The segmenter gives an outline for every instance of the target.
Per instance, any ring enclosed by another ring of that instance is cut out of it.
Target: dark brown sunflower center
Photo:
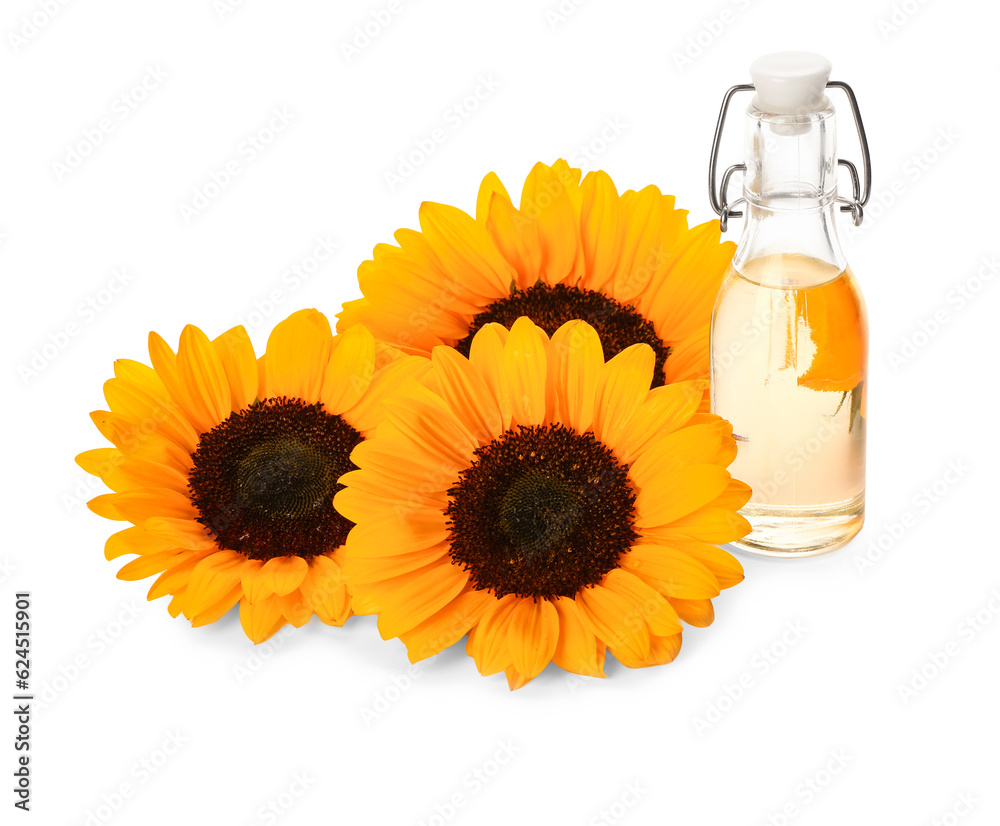
[[[670,351],[656,333],[652,323],[631,306],[624,305],[599,292],[566,285],[551,286],[539,283],[526,290],[517,290],[509,296],[492,303],[474,318],[467,336],[455,345],[459,352],[468,357],[474,334],[487,323],[498,322],[509,329],[520,316],[527,316],[551,336],[562,324],[574,319],[582,319],[594,327],[600,336],[605,359],[609,359],[628,347],[637,343],[645,343],[652,347],[656,357],[653,386],[664,385],[663,368]]]
[[[634,492],[628,480],[627,468],[591,433],[579,434],[560,423],[510,431],[476,451],[476,458],[449,493],[448,520],[452,560],[470,572],[473,586],[499,597],[509,594],[537,598],[568,596],[600,581],[618,562],[637,537],[633,520]]]
[[[356,468],[348,456],[363,437],[340,417],[328,414],[319,404],[307,404],[297,399],[267,399],[234,414],[200,438],[188,479],[192,502],[199,511],[198,520],[212,532],[220,546],[243,554],[249,558],[264,560],[283,555],[297,555],[308,559],[341,546],[353,524],[333,509],[332,498],[342,486],[337,482],[341,475]]]

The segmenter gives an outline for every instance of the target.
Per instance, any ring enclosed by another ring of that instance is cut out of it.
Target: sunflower
[[[522,190],[519,207],[515,207],[496,174],[489,173],[480,186],[475,219],[453,206],[424,202],[419,211],[420,232],[402,229],[394,235],[399,246],[380,244],[358,271],[363,298],[345,304],[337,328],[342,330],[357,322],[367,325],[376,336],[409,353],[428,355],[435,346],[447,344],[467,356],[476,331],[496,321],[509,328],[518,317],[528,316],[551,335],[567,320],[584,319],[598,330],[606,360],[635,343],[649,344],[655,355],[654,385],[709,377],[709,316],[736,245],[721,241],[717,219],[688,229],[685,210],[674,209],[674,198],[651,186],[619,195],[609,175],[592,171],[580,182],[581,171],[560,160],[550,167],[538,162],[530,172]]]
[[[238,326],[212,341],[193,325],[184,328],[176,355],[156,333],[149,335],[151,365],[120,359],[104,388],[109,410],[92,413],[92,419],[113,447],[87,451],[76,458],[85,471],[100,477],[112,491],[87,503],[98,516],[133,523],[107,540],[105,554],[110,561],[128,553],[138,555],[119,570],[118,579],[135,580],[158,575],[149,592],[150,600],[171,594],[170,615],[184,614],[196,627],[216,621],[239,602],[242,627],[253,642],[266,640],[287,623],[301,627],[314,613],[327,625],[342,625],[350,615],[350,598],[342,577],[337,553],[352,525],[331,506],[340,475],[353,468],[349,453],[379,424],[382,398],[400,378],[427,370],[426,360],[408,357],[376,343],[370,332],[360,326],[334,338],[325,315],[304,309],[275,326],[264,356],[258,360],[245,330]]]
[[[551,661],[571,672],[602,677],[606,649],[628,667],[668,663],[681,644],[681,620],[698,627],[714,619],[711,598],[743,579],[740,562],[713,544],[731,541],[749,532],[749,524],[735,512],[749,500],[750,487],[731,478],[726,469],[737,453],[730,424],[716,415],[698,412],[706,382],[693,380],[652,388],[657,354],[648,344],[633,344],[607,361],[596,329],[579,320],[563,324],[551,338],[526,317],[511,326],[487,323],[474,337],[468,358],[447,345],[433,348],[428,372],[387,397],[385,418],[374,437],[357,446],[350,457],[359,468],[344,475],[334,507],[355,524],[343,549],[343,564],[356,613],[376,613],[383,638],[401,638],[413,663],[435,654],[468,634],[467,650],[484,676],[504,671],[511,689],[525,685]]]

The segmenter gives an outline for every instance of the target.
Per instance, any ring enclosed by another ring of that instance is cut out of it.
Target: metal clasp
[[[719,147],[730,101],[736,93],[755,90],[754,84],[739,84],[730,88],[725,95],[720,110],[712,145],[709,174],[709,194],[713,209],[720,217],[721,232],[727,232],[729,217],[742,217],[743,213],[734,208],[745,201],[742,197],[731,203],[727,202],[729,184],[733,173],[747,171],[744,163],[730,165],[724,172],[720,188],[716,188]],[[848,168],[852,183],[852,198],[837,197],[837,201],[843,204],[840,211],[852,213],[854,226],[860,226],[863,220],[863,208],[868,202],[871,192],[871,165],[867,137],[854,91],[846,82],[830,81],[825,88],[837,88],[844,91],[850,104],[861,148],[864,185],[863,190],[857,168],[850,160],[838,159],[838,165]]]

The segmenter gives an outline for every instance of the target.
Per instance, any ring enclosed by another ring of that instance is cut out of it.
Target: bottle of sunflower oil
[[[769,556],[809,556],[838,548],[857,534],[864,520],[868,330],[864,301],[838,241],[836,221],[840,211],[849,212],[858,226],[870,191],[870,165],[866,139],[853,91],[845,83],[829,82],[830,62],[817,54],[786,52],[761,57],[750,68],[753,84],[733,87],[726,95],[716,132],[710,175],[711,197],[725,231],[729,216],[743,216],[732,208],[743,203],[748,216],[730,270],[717,296],[711,327],[711,410],[732,422],[739,452],[730,473],[753,488],[753,496],[742,512],[754,528],[735,546]],[[729,99],[738,91],[754,91],[745,119],[745,163],[727,168],[719,191],[715,187],[716,159]],[[858,172],[851,162],[837,159],[835,112],[826,92],[833,87],[845,91],[860,137],[865,186],[862,194]],[[725,202],[729,179],[735,172],[743,172],[743,196],[731,204]],[[852,198],[838,197],[838,173],[843,166],[853,185]]]

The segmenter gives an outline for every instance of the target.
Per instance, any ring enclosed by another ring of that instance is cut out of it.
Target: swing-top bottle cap
[[[830,106],[825,91],[832,68],[830,61],[818,54],[798,51],[775,52],[761,57],[751,63],[750,72],[756,94],[752,102],[754,107],[763,112],[781,115],[803,114],[820,111]]]

